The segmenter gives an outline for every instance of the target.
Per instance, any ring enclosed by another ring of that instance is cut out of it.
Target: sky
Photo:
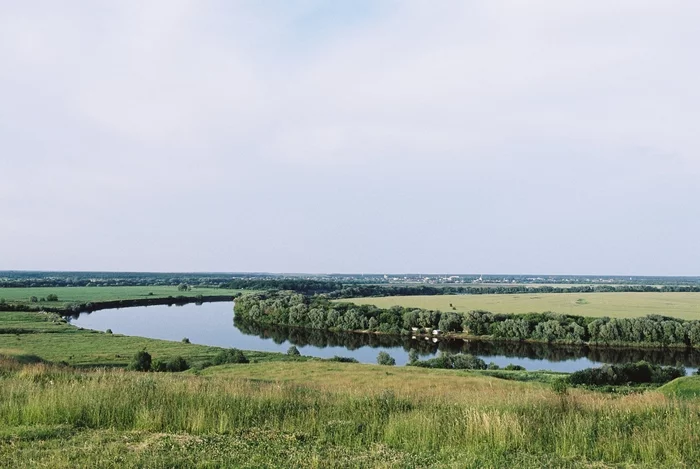
[[[0,270],[217,271],[339,273],[513,273],[656,275],[700,275],[700,62],[698,58],[700,3],[693,1],[518,1],[260,0],[42,1],[0,2]]]

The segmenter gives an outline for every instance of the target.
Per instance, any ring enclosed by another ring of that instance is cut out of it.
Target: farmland
[[[135,300],[139,299],[175,297],[183,295],[189,296],[204,295],[232,295],[240,290],[236,290],[213,288],[203,288],[195,287],[188,291],[181,291],[175,286],[111,286],[107,287],[49,287],[27,288],[0,288],[0,303],[3,299],[9,304],[17,304],[26,306],[47,307],[65,307],[71,304],[120,300]],[[45,301],[51,295],[56,295],[58,301]],[[36,298],[36,302],[31,301],[32,297]]]
[[[519,314],[550,311],[558,313],[594,317],[606,316],[623,318],[638,317],[654,314],[660,314],[689,320],[700,319],[700,293],[616,293],[588,293],[520,294],[459,295],[409,296],[355,298],[339,301],[373,305],[383,308],[388,308],[396,305],[444,311],[468,312],[474,310],[484,310],[496,313],[506,313]]]

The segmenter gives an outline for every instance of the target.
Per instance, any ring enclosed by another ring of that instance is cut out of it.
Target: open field
[[[560,395],[544,385],[506,381],[477,375],[432,370],[314,362],[290,362],[283,368],[273,364],[230,365],[209,369],[206,376],[115,371],[77,371],[40,364],[24,365],[2,358],[0,388],[0,464],[4,467],[309,467],[321,468],[350,467],[599,467],[633,465],[637,467],[696,467],[700,460],[700,402],[674,399],[656,391],[621,397],[576,389]]]
[[[551,311],[564,314],[597,317],[605,316],[614,317],[638,317],[653,314],[660,314],[685,319],[700,319],[700,293],[614,293],[587,293],[517,294],[407,296],[356,298],[337,301],[370,304],[385,308],[397,305],[445,311],[467,312],[473,310],[484,310],[496,313],[522,313]]]
[[[73,366],[127,366],[136,352],[146,349],[154,358],[168,359],[181,356],[192,362],[210,360],[221,348],[177,342],[114,334],[88,330],[82,330],[67,323],[56,315],[36,312],[0,312],[0,354],[12,356],[34,356],[53,362],[66,362]],[[255,360],[287,359],[284,355],[264,352],[247,352],[248,359]]]
[[[181,373],[143,373],[120,370],[138,350],[146,349],[155,358],[166,359],[181,355],[191,362],[211,359],[220,348],[81,330],[66,323],[59,315],[34,312],[0,313],[0,463],[0,467],[233,467],[388,468],[419,467],[604,467],[608,466],[663,467],[694,467],[700,465],[700,435],[694,429],[700,427],[700,400],[689,398],[697,386],[695,381],[668,384],[661,392],[648,391],[625,396],[575,389],[555,392],[550,383],[561,375],[528,373],[529,382],[502,379],[480,372],[379,366],[329,362],[270,353],[245,352],[252,363],[213,367]],[[36,362],[39,358],[57,363],[65,361],[73,367]]]
[[[4,299],[8,303],[14,303],[42,307],[57,307],[66,306],[73,303],[79,303],[134,299],[175,297],[183,295],[189,296],[204,295],[233,295],[241,290],[235,290],[212,288],[199,288],[195,287],[188,291],[178,291],[176,286],[120,286],[116,287],[49,287],[27,288],[0,288],[0,299]],[[33,296],[40,300],[52,294],[58,295],[58,301],[51,302],[43,301],[33,303],[29,300]]]

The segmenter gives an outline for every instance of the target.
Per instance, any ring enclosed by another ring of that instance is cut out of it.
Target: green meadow
[[[474,310],[484,310],[496,313],[510,313],[517,314],[552,311],[557,313],[595,317],[605,316],[623,318],[636,317],[657,314],[691,320],[700,318],[700,293],[645,293],[638,292],[628,293],[611,292],[607,293],[575,293],[452,295],[418,296],[404,296],[357,298],[337,300],[343,302],[353,302],[359,304],[369,304],[384,308],[388,308],[396,305],[444,311],[468,312]]]
[[[0,468],[144,467],[355,468],[641,467],[700,467],[700,407],[698,378],[682,378],[657,389],[642,388],[624,393],[609,393],[557,386],[561,373],[464,371],[340,363],[281,354],[245,351],[250,363],[195,368],[179,373],[144,373],[124,370],[136,352],[146,349],[156,360],[183,356],[191,365],[211,360],[221,348],[82,330],[55,314],[36,312],[0,312]],[[73,301],[98,301],[97,297],[68,297]]]
[[[653,391],[622,396],[575,389],[556,392],[546,384],[509,381],[472,373],[322,362],[252,363],[209,368],[202,376],[191,373],[141,373],[118,370],[81,370],[44,364],[21,364],[7,357],[1,361],[0,400],[0,464],[4,467],[307,467],[311,468],[500,467],[697,467],[700,463],[700,402],[677,398]]]
[[[214,295],[233,295],[241,290],[235,290],[205,287],[194,287],[188,291],[179,291],[176,286],[108,286],[104,287],[49,287],[27,288],[0,288],[0,302],[3,298],[7,303],[27,305],[38,307],[64,307],[71,304],[93,302],[120,300],[127,300],[151,298],[164,298],[181,296]],[[58,301],[45,301],[50,294],[58,296]],[[32,297],[36,298],[38,302],[31,302]]]

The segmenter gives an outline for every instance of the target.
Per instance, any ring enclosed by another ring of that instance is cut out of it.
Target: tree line
[[[436,329],[444,333],[457,333],[499,340],[522,341],[528,340],[549,343],[563,344],[626,345],[630,344],[657,347],[689,347],[700,348],[700,321],[689,321],[657,315],[635,318],[593,318],[553,313],[499,314],[478,310],[463,314],[397,306],[386,309],[374,306],[332,302],[321,296],[310,296],[288,291],[279,291],[243,295],[236,300],[235,311],[236,319],[255,323],[340,331],[358,331],[398,335],[410,335],[420,333],[431,333]]]

